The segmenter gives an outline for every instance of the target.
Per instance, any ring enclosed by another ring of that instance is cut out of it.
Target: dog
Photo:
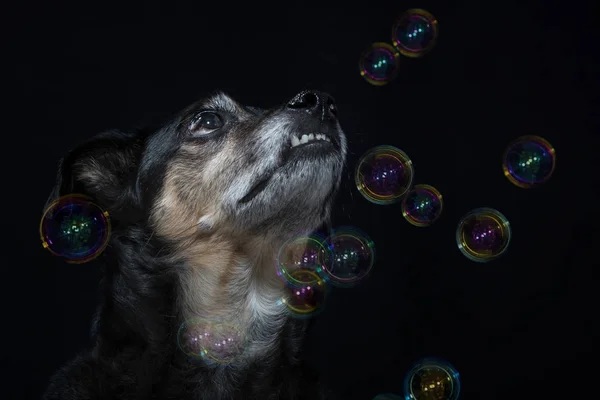
[[[307,89],[276,108],[265,110],[241,104],[220,91],[188,107],[158,129],[142,129],[135,132],[110,131],[99,134],[68,153],[59,164],[57,182],[46,204],[71,193],[84,194],[110,213],[112,228],[109,245],[99,259],[103,265],[102,300],[92,322],[93,348],[80,354],[54,374],[44,395],[45,400],[122,399],[196,399],[201,400],[274,399],[324,399],[318,376],[307,367],[302,355],[302,339],[306,332],[306,320],[291,318],[282,299],[284,286],[273,264],[279,248],[299,232],[312,232],[329,221],[334,197],[339,188],[347,151],[347,141],[338,121],[336,104],[329,94]],[[209,329],[214,320],[221,326],[233,326],[244,339],[231,364],[187,356],[178,345],[179,332],[186,320],[208,321],[198,329]]]

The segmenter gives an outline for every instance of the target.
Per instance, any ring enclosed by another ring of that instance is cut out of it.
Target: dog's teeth
[[[329,142],[331,142],[330,138],[323,134],[315,133],[311,133],[307,135],[305,134],[300,137],[301,138],[295,137],[295,136],[291,138],[291,146],[294,147],[298,146],[298,145],[307,143],[311,141],[318,140],[325,140]]]

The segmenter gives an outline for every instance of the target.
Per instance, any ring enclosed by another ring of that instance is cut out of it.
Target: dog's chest
[[[204,347],[209,346],[208,350],[219,359],[226,355],[229,359],[234,351],[239,352],[238,357],[246,361],[250,361],[271,351],[278,343],[282,329],[287,319],[286,307],[282,300],[283,294],[283,285],[259,279],[247,267],[239,266],[229,271],[228,281],[224,283],[218,276],[212,277],[207,273],[192,271],[182,282],[183,289],[181,303],[183,307],[184,326],[181,331],[184,335],[188,329],[185,341],[192,341],[189,346]]]

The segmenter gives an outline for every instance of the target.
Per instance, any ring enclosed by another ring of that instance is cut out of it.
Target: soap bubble
[[[404,392],[406,400],[456,400],[460,392],[460,382],[459,375],[455,368],[447,362],[437,359],[427,358],[416,363],[407,375],[404,381]]]
[[[192,318],[182,323],[178,331],[177,338],[178,347],[189,357],[203,360],[209,364],[228,364],[234,362],[241,354],[244,348],[244,343],[241,331],[236,327],[230,324],[217,322],[197,317],[199,318]]]
[[[359,64],[360,74],[366,81],[376,86],[382,86],[392,81],[397,76],[399,65],[399,53],[394,47],[386,43],[377,42],[371,45],[362,55]]]
[[[317,233],[301,233],[284,243],[278,253],[276,265],[277,275],[287,282],[294,284],[317,284],[316,280],[313,282],[297,281],[294,277],[294,271],[301,270],[307,270],[316,273],[321,280],[325,275],[324,268],[333,261],[330,250],[324,242],[325,238]],[[301,275],[302,279],[306,278],[306,275]]]
[[[510,144],[504,154],[503,161],[503,170],[505,175],[511,183],[522,188],[530,188],[541,184],[547,181],[555,170],[556,156],[555,150],[548,141],[538,136],[529,135],[518,138]]]
[[[108,212],[103,210],[88,197],[76,194],[60,197],[45,210],[40,223],[40,235],[43,247],[49,250],[52,254],[62,257],[69,263],[85,263],[97,257],[107,246],[109,239],[111,226]]]
[[[430,51],[434,46],[436,42],[438,34],[438,22],[432,14],[422,9],[410,9],[404,13],[398,18],[393,26],[392,33],[392,41],[400,53],[405,56],[414,58],[421,57]]]
[[[363,155],[358,162],[355,173],[355,179],[356,185],[360,193],[368,200],[376,204],[386,205],[394,203],[400,200],[408,191],[412,185],[414,171],[412,162],[404,152],[397,148],[392,146],[383,145],[372,148]]]
[[[328,289],[326,281],[319,275],[313,271],[300,269],[290,272],[291,278],[285,285],[285,294],[281,301],[286,307],[291,317],[302,318],[312,317],[321,312],[323,308]]]
[[[486,262],[495,259],[504,253],[508,247],[511,237],[511,230],[510,225],[505,216],[495,209],[489,208],[479,208],[469,212],[460,221],[456,233],[456,240],[460,251],[468,258],[473,261],[480,262]]]
[[[369,275],[375,262],[375,247],[373,241],[364,233],[355,228],[345,227],[334,230],[326,240],[326,244],[331,251],[333,258],[333,262],[325,266],[325,271],[329,277],[329,281],[332,285],[340,287],[348,287],[356,285]]]
[[[420,184],[413,187],[404,198],[402,202],[402,213],[406,220],[413,225],[420,227],[429,226],[439,219],[441,215],[443,207],[443,202],[441,193],[436,189],[429,185]]]

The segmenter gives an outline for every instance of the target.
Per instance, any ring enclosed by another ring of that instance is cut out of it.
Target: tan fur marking
[[[160,198],[152,212],[151,219],[155,234],[173,244],[172,257],[181,261],[187,266],[185,271],[180,271],[182,291],[181,301],[185,319],[200,316],[223,321],[232,321],[237,324],[246,323],[251,316],[246,309],[248,292],[244,292],[251,280],[259,277],[266,284],[263,290],[276,298],[278,291],[282,293],[283,285],[276,277],[273,258],[263,256],[268,253],[274,257],[280,244],[275,238],[258,240],[238,235],[222,227],[216,226],[209,233],[198,231],[196,222],[204,215],[218,215],[217,205],[210,202],[210,197],[203,195],[204,202],[193,208],[183,202],[175,188],[179,168],[175,165],[168,170]]]

